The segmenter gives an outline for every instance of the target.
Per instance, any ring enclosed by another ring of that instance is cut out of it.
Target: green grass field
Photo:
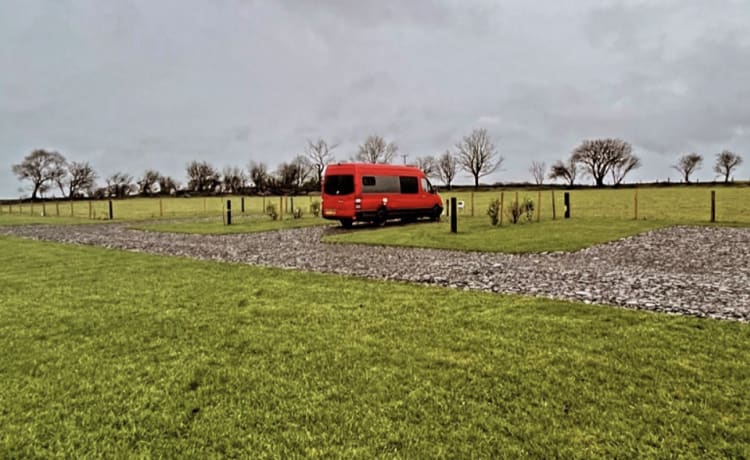
[[[314,202],[320,202],[320,196],[274,197],[244,197],[245,209],[243,214],[241,205],[243,197],[234,196],[216,197],[205,197],[177,198],[170,197],[142,198],[133,198],[113,200],[113,220],[123,221],[191,217],[220,216],[224,213],[227,200],[231,200],[234,215],[263,215],[267,205],[273,204],[283,217],[292,215],[292,209],[301,208],[304,214],[309,214],[309,207]],[[19,216],[45,216],[51,219],[59,217],[74,217],[93,220],[109,220],[108,200],[86,201],[35,203],[26,203],[0,206],[0,215]]]
[[[696,186],[623,188],[619,189],[576,189],[570,191],[572,216],[582,218],[609,218],[626,220],[635,218],[636,189],[639,219],[681,222],[688,221],[708,222],[710,217],[710,191],[716,191],[716,217],[719,222],[750,223],[750,186]],[[136,198],[113,201],[115,220],[136,220],[164,218],[210,216],[220,216],[227,201],[231,199],[235,215],[241,215],[241,197],[212,197],[168,198]],[[498,189],[493,191],[470,192],[465,190],[458,192],[444,190],[440,192],[445,201],[454,196],[466,204],[462,215],[468,217],[472,215],[472,200],[474,204],[473,216],[484,217],[490,201],[502,193],[506,204],[515,198],[517,191],[520,198],[527,197],[533,200],[541,210],[541,220],[552,219],[552,191]],[[108,219],[108,201],[101,200],[89,202],[84,201],[5,205],[0,205],[0,214],[75,217],[103,220]],[[320,196],[304,196],[294,197],[294,204],[289,197],[244,197],[246,214],[261,215],[267,204],[274,204],[278,210],[283,208],[285,216],[291,214],[291,208],[300,208],[308,215],[310,203],[320,200]],[[564,190],[554,190],[554,199],[557,216],[562,216]]]
[[[710,222],[710,213],[711,191],[716,191],[716,218],[718,222],[732,223],[737,222],[750,224],[750,187],[742,186],[729,187],[721,186],[675,186],[673,187],[647,187],[612,189],[578,189],[570,190],[571,212],[572,217],[585,218],[607,218],[627,220],[636,218],[636,200],[638,219],[678,222]],[[516,190],[499,190],[474,193],[474,217],[485,217],[491,199],[499,199],[502,192],[505,205],[516,198]],[[530,198],[537,204],[541,203],[540,210],[542,219],[552,219],[553,192],[549,190],[539,191],[529,189],[518,191],[519,199]],[[463,201],[466,204],[461,216],[471,216],[472,191],[453,192],[445,190],[440,193],[446,203],[451,196]],[[563,200],[564,190],[554,190],[555,211],[558,217],[563,215],[564,205]]]
[[[122,252],[107,249],[0,238],[0,263],[3,267],[0,311],[0,451],[4,457],[342,457],[351,458],[564,457],[568,458],[659,457],[750,457],[750,326],[742,323],[670,316],[567,302],[461,291]]]
[[[390,224],[382,228],[367,226],[342,233],[325,236],[322,240],[332,243],[353,243],[466,250],[472,251],[516,253],[530,253],[564,251],[573,251],[670,225],[670,222],[641,220],[591,219],[550,220],[497,227],[490,226],[488,218],[470,217],[463,217],[459,220],[458,233],[454,234],[450,233],[450,222],[445,217],[440,223],[422,222],[408,225]]]

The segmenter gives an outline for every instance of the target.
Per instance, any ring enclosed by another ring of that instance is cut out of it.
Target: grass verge
[[[451,457],[748,457],[750,446],[750,325],[670,316],[550,300],[487,294],[122,252],[0,237],[0,263],[3,267],[0,307],[0,452],[9,457],[165,456],[170,457]]]
[[[331,242],[421,247],[475,251],[519,253],[561,251],[573,251],[651,230],[669,226],[671,222],[644,220],[583,219],[552,220],[495,227],[490,225],[487,218],[461,217],[458,223],[458,233],[451,234],[449,218],[443,218],[442,222],[436,223],[422,222],[406,225],[394,224],[383,227],[363,227],[324,237],[324,241]]]
[[[305,217],[297,219],[287,218],[289,219],[272,220],[266,216],[261,217],[242,217],[233,219],[232,225],[227,225],[221,220],[193,220],[147,223],[135,224],[132,228],[149,231],[176,233],[207,234],[227,234],[250,233],[286,229],[325,225],[330,225],[331,223],[320,218],[310,217]]]

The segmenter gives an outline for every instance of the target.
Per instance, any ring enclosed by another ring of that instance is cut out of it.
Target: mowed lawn
[[[458,233],[451,233],[449,218],[443,218],[442,222],[420,222],[408,224],[391,223],[382,228],[367,225],[325,236],[322,240],[332,243],[352,243],[450,249],[473,251],[517,253],[567,251],[573,251],[671,225],[673,222],[640,220],[590,219],[551,220],[494,227],[489,224],[487,219],[475,217],[462,217],[458,223]]]
[[[0,451],[4,457],[98,457],[107,456],[291,458],[295,457],[400,458],[515,457],[750,457],[750,327],[743,323],[679,317],[542,299],[497,295],[123,252],[0,237]]]

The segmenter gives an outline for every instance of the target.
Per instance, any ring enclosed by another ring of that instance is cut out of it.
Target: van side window
[[[402,194],[417,194],[419,190],[418,189],[418,181],[417,177],[405,176],[400,176],[400,186]]]
[[[362,193],[366,194],[369,193],[399,193],[401,188],[400,186],[399,177],[395,176],[362,176]]]
[[[421,178],[421,183],[423,191],[429,193],[434,193],[433,187],[431,186],[430,181],[425,178]]]

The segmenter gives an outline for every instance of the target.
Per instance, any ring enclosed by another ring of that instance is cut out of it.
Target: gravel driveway
[[[516,293],[696,316],[750,321],[750,228],[678,227],[657,230],[571,253],[517,255],[408,248],[321,243],[320,238],[327,232],[341,231],[330,227],[317,227],[249,234],[227,235],[197,235],[147,232],[111,225],[0,227],[0,234],[52,241],[92,245],[135,251],[367,277],[439,285],[462,289]]]

